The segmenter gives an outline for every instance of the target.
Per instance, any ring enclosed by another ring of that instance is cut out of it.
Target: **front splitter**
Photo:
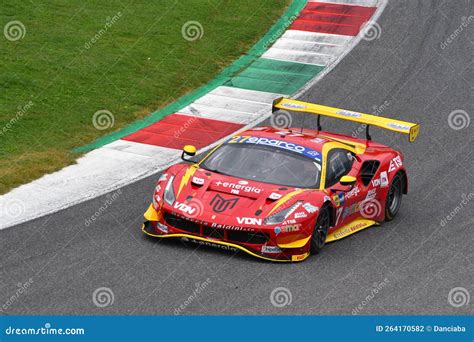
[[[292,255],[290,259],[285,260],[281,259],[272,258],[260,255],[240,245],[228,242],[217,240],[210,239],[198,236],[182,233],[162,234],[164,235],[155,234],[154,232],[147,230],[147,225],[142,224],[142,232],[149,236],[160,238],[185,238],[196,241],[204,242],[220,246],[224,246],[237,249],[246,253],[254,257],[265,260],[275,262],[297,262],[304,261],[309,255],[309,253],[306,253],[298,255]],[[148,227],[152,227],[149,224]]]

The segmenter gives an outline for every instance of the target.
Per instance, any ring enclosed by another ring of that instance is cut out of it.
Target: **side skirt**
[[[327,236],[326,243],[335,241],[344,238],[357,232],[372,226],[375,225],[379,225],[379,223],[375,221],[367,219],[359,218],[361,219],[357,219],[338,229]]]

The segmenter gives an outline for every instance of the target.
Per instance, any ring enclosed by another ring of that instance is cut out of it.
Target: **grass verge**
[[[11,25],[10,30],[0,38],[0,136],[0,193],[73,163],[77,155],[70,152],[73,148],[87,144],[104,135],[120,129],[162,107],[209,81],[225,67],[245,52],[264,34],[283,12],[290,0],[253,1],[247,0],[201,0],[145,2],[119,1],[115,2],[91,1],[40,1],[33,4],[7,0],[2,5],[1,26]],[[113,123],[93,124],[93,114],[100,110],[106,110],[113,114]],[[187,34],[182,32],[185,23],[190,27]]]

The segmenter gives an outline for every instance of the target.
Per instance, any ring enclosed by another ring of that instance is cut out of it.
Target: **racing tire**
[[[320,211],[311,237],[310,244],[310,254],[317,254],[321,251],[325,244],[331,222],[331,217],[330,212],[328,206],[323,206]]]
[[[385,203],[385,220],[390,221],[394,219],[398,212],[400,208],[402,200],[404,184],[403,185],[404,179],[402,175],[399,171],[393,178],[388,191]]]

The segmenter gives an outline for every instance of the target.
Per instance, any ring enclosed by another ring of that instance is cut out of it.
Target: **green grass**
[[[263,35],[285,10],[290,0],[250,1],[246,0],[126,1],[45,1],[25,2],[3,0],[0,16],[1,27],[14,20],[20,21],[27,28],[24,38],[13,42],[0,35],[0,193],[73,163],[78,156],[70,151],[74,148],[85,145],[104,135],[120,129],[162,107],[209,81],[234,60],[244,53]],[[93,114],[102,108],[114,114],[114,126],[106,130],[97,130],[92,123]],[[183,39],[181,28],[187,21],[197,21],[203,26],[203,36],[194,42]],[[95,43],[90,40],[116,15],[115,20]],[[16,113],[31,101],[32,105],[22,113]]]

